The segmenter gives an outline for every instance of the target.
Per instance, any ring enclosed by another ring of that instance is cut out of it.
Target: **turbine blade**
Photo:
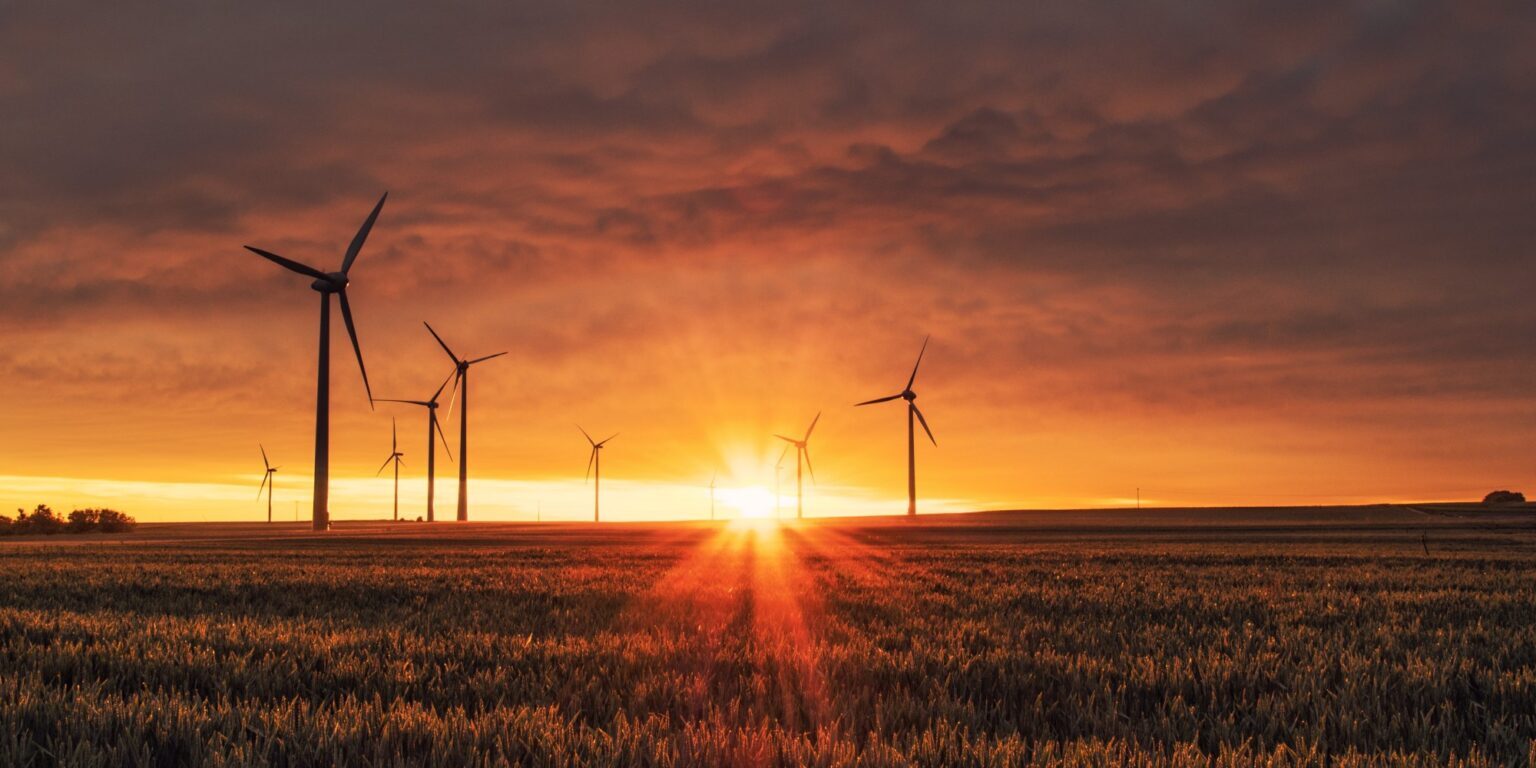
[[[447,387],[449,381],[457,371],[457,367],[455,370],[450,373],[431,398],[429,404],[437,401],[443,389]]]
[[[430,403],[426,401],[382,398],[376,398],[374,402],[390,402],[408,404],[414,404],[426,407],[430,407]]]
[[[808,428],[802,442],[808,440],[816,425],[821,414],[819,411]]]
[[[295,272],[318,279],[329,280],[329,276],[316,269],[265,250],[246,245],[246,249]]]
[[[457,365],[460,361],[458,357],[452,351],[448,346],[428,323],[424,321],[424,324],[429,331],[455,363]]]
[[[474,359],[468,361],[468,364],[474,364],[508,354],[508,352],[504,351],[499,353],[494,354]]]
[[[910,407],[917,417],[923,428],[929,437],[932,443],[936,446],[936,441],[921,411],[913,403]]]
[[[808,446],[802,446],[801,451],[806,463],[807,469],[808,469],[813,480],[813,485],[816,481],[814,470],[809,454]]]
[[[341,269],[342,274],[349,272],[381,210],[387,198],[387,190],[382,196],[357,233],[348,248]]]
[[[458,392],[459,384],[459,378],[463,375],[456,367],[452,375],[454,382],[451,388],[450,401],[448,405],[447,411],[444,417],[447,420],[451,420],[451,416]]]
[[[376,473],[376,477],[380,475],[384,469],[388,467],[391,462],[395,460],[395,458],[392,454],[381,466],[380,468]]]
[[[596,446],[597,444],[585,430],[579,425],[576,425],[592,446]]]
[[[453,460],[450,447],[440,421],[438,420],[435,411],[432,414],[432,425],[436,430],[443,444],[445,452],[449,461]]]
[[[795,439],[778,434],[772,435],[777,438],[785,441],[789,443],[794,444],[799,443]]]
[[[776,466],[777,469],[780,465],[781,466],[789,451],[794,445],[786,445],[785,449],[782,451]]]
[[[260,449],[265,469],[271,470],[271,466],[267,455],[264,450],[264,446],[259,443],[259,449]]]
[[[855,407],[885,402],[901,398],[903,394],[899,393],[891,396],[879,398],[858,403],[855,404]]]
[[[615,433],[604,440],[597,443],[598,446],[602,446],[616,437],[620,433]]]
[[[267,484],[271,476],[271,472],[266,472],[256,494],[256,498],[259,499]]]
[[[589,454],[589,462],[584,480],[584,482],[590,480],[591,470],[597,454],[597,450],[594,446]]]
[[[343,319],[358,361],[361,374],[369,400],[371,410],[373,406],[373,398],[362,356],[346,292],[344,289],[338,292]]]
[[[915,381],[915,377],[926,349],[926,346],[930,338],[926,336],[913,370],[906,387],[907,391],[911,389]]]
[[[397,426],[397,420],[392,416],[392,453],[398,451]]]

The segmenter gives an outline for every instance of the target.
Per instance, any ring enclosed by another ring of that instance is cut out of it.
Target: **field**
[[[419,524],[345,524],[319,538],[294,525],[143,525],[130,536],[0,543],[0,765],[1119,765],[1527,765],[1536,760],[1536,511],[1384,506],[1352,508],[1003,513],[898,521],[819,521],[798,526]]]

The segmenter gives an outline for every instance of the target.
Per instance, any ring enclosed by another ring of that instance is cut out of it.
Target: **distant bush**
[[[60,518],[48,505],[40,504],[30,513],[20,508],[14,521],[9,516],[0,515],[0,535],[50,535],[66,533],[77,534],[96,532],[117,533],[131,531],[137,522],[131,516],[116,510],[101,508],[75,509],[65,518]]]
[[[1524,503],[1526,499],[1523,493],[1504,490],[1497,490],[1487,494],[1483,500],[1483,504],[1495,504]]]
[[[131,531],[136,525],[136,520],[125,513],[110,509],[100,509],[96,510],[86,510],[96,513],[98,520],[98,530],[103,533],[117,533]]]
[[[10,532],[17,535],[51,535],[61,533],[65,530],[65,523],[48,505],[40,504],[30,513],[18,508],[18,516]]]
[[[77,509],[69,513],[66,526],[69,533],[83,533],[96,528],[99,522],[99,514],[97,510],[91,509]]]

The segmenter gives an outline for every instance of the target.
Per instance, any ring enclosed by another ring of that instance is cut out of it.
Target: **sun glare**
[[[776,512],[775,498],[771,492],[759,485],[741,488],[722,488],[718,490],[718,498],[726,506],[735,510],[737,518],[759,520],[772,519]]]

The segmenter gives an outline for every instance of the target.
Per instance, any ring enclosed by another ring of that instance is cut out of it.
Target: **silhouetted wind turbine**
[[[913,417],[915,416],[935,446],[936,442],[924,416],[915,404],[916,392],[912,389],[928,340],[926,336],[919,356],[904,390],[898,394],[857,403],[856,407],[900,399],[906,399],[908,406],[908,466],[909,516],[916,516],[915,469],[915,446]]]
[[[273,477],[279,468],[270,465],[267,455],[265,454],[264,447],[259,444],[265,469],[264,477],[262,483],[258,489],[258,502],[263,489],[266,490],[268,497],[268,523],[272,523],[272,494],[275,487],[275,478]]]
[[[423,323],[455,364],[455,395],[461,402],[461,415],[459,470],[459,491],[456,517],[458,521],[467,521],[467,430],[468,408],[468,374],[470,366],[507,354],[503,352],[472,359],[459,358],[427,322]],[[451,414],[453,400],[451,395],[449,409]]]
[[[710,520],[713,521],[716,519],[716,502],[715,492],[717,476],[717,471],[712,474],[711,482],[709,486],[710,496]]]
[[[398,490],[399,472],[402,462],[401,460],[404,454],[398,451],[398,440],[396,422],[392,417],[392,452],[377,472],[376,476],[382,473],[383,469],[394,463],[394,498],[393,521],[399,521],[398,508],[399,495]]]
[[[808,440],[821,415],[819,411],[808,428],[803,438],[798,440],[781,435],[775,436],[790,443],[780,457],[781,462],[791,447],[795,449],[797,454],[797,519],[803,519],[803,502],[801,464],[802,457],[805,467],[809,469],[814,483],[814,470],[809,459],[808,446]]]
[[[348,274],[387,198],[387,191],[363,223],[345,253],[340,271],[327,273],[267,251],[247,245],[247,249],[294,272],[315,278],[310,287],[321,294],[321,315],[319,337],[317,401],[316,412],[314,485],[312,523],[314,531],[329,530],[328,495],[330,339],[330,296],[338,294],[343,319],[356,355],[371,408],[373,401],[346,292],[349,281]]]
[[[418,405],[427,408],[429,416],[427,463],[427,522],[435,522],[434,502],[435,492],[435,451],[434,430],[443,443],[448,457],[452,461],[452,455],[436,411],[439,406],[438,399],[454,373],[450,373],[429,400],[378,399],[379,402],[392,402]]]
[[[619,433],[615,433],[602,441],[596,441],[577,424],[579,429],[589,442],[591,449],[587,471],[587,477],[594,479],[594,522],[600,522],[600,452],[607,442],[611,441]]]

